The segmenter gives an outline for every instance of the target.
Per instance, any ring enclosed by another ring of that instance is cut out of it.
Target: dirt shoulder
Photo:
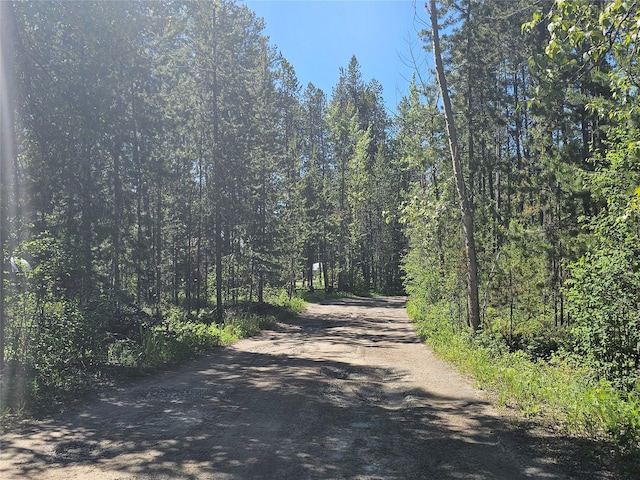
[[[347,479],[452,479],[589,478],[588,472],[571,472],[572,465],[561,465],[540,435],[512,427],[468,381],[439,359],[417,338],[404,310],[403,298],[385,297],[372,299],[346,299],[311,305],[302,315],[258,336],[217,351],[172,371],[106,392],[67,412],[4,435],[0,447],[0,479],[72,479]]]

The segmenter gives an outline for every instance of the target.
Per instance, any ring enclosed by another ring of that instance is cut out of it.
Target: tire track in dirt
[[[530,450],[526,440],[510,431],[484,397],[449,366],[437,359],[417,338],[404,310],[403,298],[381,297],[373,299],[343,299],[309,306],[303,314],[259,336],[215,352],[166,373],[106,392],[72,410],[4,435],[0,447],[0,478],[7,479],[206,479],[475,479],[568,478],[550,458]]]

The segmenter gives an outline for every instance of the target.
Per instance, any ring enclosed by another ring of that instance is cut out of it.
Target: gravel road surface
[[[418,338],[404,310],[404,298],[380,297],[372,299],[344,299],[309,305],[304,314],[253,337],[166,372],[103,392],[67,411],[3,435],[0,453],[0,479],[13,479],[296,479],[567,479],[560,466],[537,449],[529,449],[522,433],[514,433],[481,393],[451,367],[436,358]]]

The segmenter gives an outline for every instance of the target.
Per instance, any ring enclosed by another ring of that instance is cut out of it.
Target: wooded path
[[[381,297],[373,299],[345,299],[310,305],[302,315],[256,337],[219,350],[173,370],[105,392],[70,410],[3,436],[0,455],[0,478],[7,479],[220,479],[473,479],[570,478],[522,432],[509,427],[483,395],[419,341],[404,310],[404,298]]]

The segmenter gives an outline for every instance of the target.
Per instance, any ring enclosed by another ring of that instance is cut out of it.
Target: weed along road
[[[1,479],[314,479],[469,479],[570,478],[539,449],[531,449],[524,434],[510,430],[480,392],[448,366],[434,357],[416,335],[406,315],[402,298],[385,297],[370,299],[345,299],[310,305],[302,315],[254,337],[163,373],[103,393],[62,413],[3,435],[0,456]]]

